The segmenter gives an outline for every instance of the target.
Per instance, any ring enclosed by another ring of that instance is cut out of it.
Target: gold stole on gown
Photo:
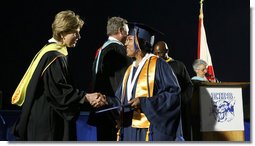
[[[153,96],[154,84],[155,74],[156,66],[156,62],[158,57],[154,56],[153,56],[149,58],[144,65],[139,75],[136,88],[135,98],[144,97],[148,97],[146,98]],[[132,123],[132,127],[135,128],[148,128],[148,130],[146,136],[146,141],[150,140],[149,139],[149,135],[150,131],[149,132],[150,123],[144,113],[142,113],[140,109],[135,109],[133,114]],[[127,81],[131,70],[132,64],[127,70],[125,74],[123,80],[122,91],[122,97],[125,97],[125,93]],[[118,137],[117,140],[118,142]]]
[[[36,55],[32,61],[29,67],[23,77],[15,91],[12,97],[12,104],[15,104],[21,107],[24,102],[26,97],[26,91],[29,83],[32,77],[34,72],[35,72],[36,68],[44,54],[45,54],[50,51],[56,51],[62,54],[62,55],[56,57],[43,69],[41,76],[50,65],[52,63],[59,57],[62,56],[66,56],[68,55],[67,48],[63,46],[59,45],[55,43],[47,45],[40,50]]]

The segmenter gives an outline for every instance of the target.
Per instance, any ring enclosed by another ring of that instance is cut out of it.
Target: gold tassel
[[[117,134],[117,140],[115,141],[120,141],[120,129],[119,127]]]
[[[146,138],[145,141],[149,141],[150,128],[149,130],[149,127],[146,134]]]

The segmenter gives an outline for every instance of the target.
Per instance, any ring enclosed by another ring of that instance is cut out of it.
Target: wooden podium
[[[226,82],[218,83],[202,82],[194,83],[194,87],[191,106],[191,125],[192,141],[244,141],[244,118],[249,118],[250,113],[249,108],[250,107],[249,102],[250,96],[243,93],[243,90],[248,88],[250,84],[249,82]],[[245,98],[249,101],[243,99]],[[245,108],[245,113],[243,112]]]

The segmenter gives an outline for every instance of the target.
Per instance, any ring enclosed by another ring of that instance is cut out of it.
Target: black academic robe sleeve
[[[181,94],[182,102],[183,104],[187,104],[187,103],[191,102],[191,99],[193,91],[193,85],[188,72],[185,66],[182,62],[177,60],[173,60],[173,61],[168,62],[169,64],[172,68],[178,80],[179,84],[181,88]]]
[[[58,114],[64,118],[64,119],[69,120],[73,119],[79,112],[80,104],[80,100],[84,97],[85,93],[84,91],[81,91],[74,87],[74,86],[70,77],[70,76],[67,65],[67,58],[65,57],[60,57],[54,61],[45,72],[43,76],[45,92],[45,96],[47,97],[48,101],[51,106]]]
[[[151,98],[141,97],[140,100],[141,109],[145,114],[146,116],[153,126],[162,133],[169,135],[174,137],[176,133],[178,127],[180,116],[180,95],[179,97],[180,89],[179,84],[176,77],[171,68],[165,61],[159,58],[157,61],[156,66],[155,80],[154,87],[154,94]]]

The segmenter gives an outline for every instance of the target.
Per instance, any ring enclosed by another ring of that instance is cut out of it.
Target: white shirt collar
[[[57,43],[59,41],[55,40],[53,37],[47,41],[50,43]]]
[[[108,40],[111,40],[119,42],[122,44],[124,44],[117,39],[111,36],[110,37],[109,35]]]

